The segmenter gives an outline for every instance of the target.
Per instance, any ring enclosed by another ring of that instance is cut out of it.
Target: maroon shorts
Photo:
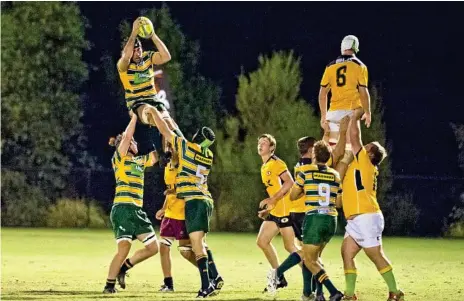
[[[189,239],[189,237],[186,228],[185,222],[184,220],[180,220],[164,217],[161,223],[160,234],[161,237],[172,237],[176,239],[176,240]]]

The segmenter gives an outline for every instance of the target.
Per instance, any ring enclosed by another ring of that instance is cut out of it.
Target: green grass
[[[192,300],[199,287],[198,271],[179,256],[177,250],[173,247],[173,274],[177,292],[172,294],[164,294],[156,292],[163,278],[159,262],[159,255],[144,262],[134,268],[127,280],[127,289],[114,296],[101,295],[106,277],[108,265],[115,251],[115,244],[111,231],[79,230],[15,229],[2,229],[2,300],[92,300],[106,298],[113,300]],[[400,286],[406,292],[406,300],[446,300],[451,301],[464,300],[464,240],[385,238],[384,242],[386,253],[393,262],[396,276]],[[217,265],[226,282],[222,293],[212,300],[254,300],[271,299],[261,293],[265,285],[268,266],[263,255],[255,243],[255,234],[211,233],[208,242],[214,253]],[[360,300],[371,301],[386,300],[386,286],[374,267],[363,253],[357,260],[359,272],[357,290]],[[339,250],[342,237],[336,237],[330,243],[324,256],[327,271],[336,286],[343,290],[344,286],[343,270]],[[299,300],[302,286],[301,271],[298,267],[285,274],[289,282],[289,288],[279,291],[277,300]],[[279,237],[275,242],[281,261],[287,257]],[[139,243],[134,243],[134,249],[143,246]]]

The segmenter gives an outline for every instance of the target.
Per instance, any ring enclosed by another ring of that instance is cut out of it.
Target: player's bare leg
[[[292,227],[285,227],[279,229],[280,233],[282,237],[285,249],[291,254],[275,269],[271,269],[268,274],[268,278],[267,291],[273,293],[279,288],[286,287],[288,284],[284,276],[284,272],[296,265],[301,264],[302,258],[302,253],[299,253],[299,249],[295,242],[295,235],[294,231]]]
[[[380,274],[381,274],[388,286],[389,292],[389,300],[393,301],[400,300],[404,300],[404,293],[398,289],[397,284],[392,268],[391,263],[385,255],[383,250],[382,245],[374,247],[368,248],[364,248],[364,251],[369,258],[376,266]]]
[[[276,223],[271,221],[263,221],[260,228],[257,239],[257,243],[258,247],[262,250],[266,257],[272,268],[276,269],[279,265],[278,255],[275,248],[271,243],[273,238],[279,233],[279,229]]]
[[[355,295],[355,289],[357,274],[357,270],[355,262],[355,258],[361,249],[361,248],[354,240],[351,236],[347,236],[344,240],[342,244],[341,250],[341,254],[343,259],[345,279],[345,295],[344,300],[357,300],[357,297]]]
[[[119,272],[116,279],[123,290],[126,286],[125,282],[125,278],[127,271],[139,263],[157,254],[159,249],[158,244],[155,233],[145,233],[143,234],[137,235],[137,239],[144,244],[144,248],[137,250],[133,255],[133,256],[125,260],[125,261],[120,268]]]
[[[175,239],[174,237],[161,237],[160,242],[160,258],[164,279],[164,285],[162,285],[159,291],[166,292],[172,292],[174,291],[172,275],[171,273],[172,269],[171,258],[171,254],[170,250],[172,243]]]
[[[304,264],[316,278],[316,282],[318,286],[318,293],[320,290],[319,288],[321,284],[327,288],[331,295],[330,301],[336,301],[340,300],[344,296],[336,288],[330,280],[327,274],[323,268],[320,262],[320,257],[325,246],[325,244],[318,245],[304,244],[303,248],[304,256]]]
[[[197,268],[197,263],[195,257],[195,253],[193,252],[190,240],[186,239],[182,239],[184,240],[179,240],[179,250],[183,258],[184,258]]]
[[[120,268],[124,261],[127,257],[131,248],[131,242],[126,240],[122,240],[117,243],[118,248],[117,252],[114,256],[110,264],[106,285],[104,289],[103,293],[114,293],[116,292],[115,288],[116,278],[119,272]]]

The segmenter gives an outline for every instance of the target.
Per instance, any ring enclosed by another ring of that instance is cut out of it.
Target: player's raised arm
[[[361,120],[365,120],[366,127],[370,127],[371,121],[371,116],[370,95],[367,87],[368,83],[368,73],[367,68],[364,64],[362,67],[361,65],[361,72],[359,73],[358,82],[358,90],[360,95],[360,99],[362,107],[364,110],[364,114]]]
[[[120,143],[118,147],[118,151],[122,156],[126,155],[129,149],[135,130],[137,119],[137,118],[136,114],[131,114],[131,119],[122,136],[121,142]]]
[[[155,123],[160,132],[165,138],[167,141],[171,141],[175,134],[174,132],[170,130],[170,129],[158,110],[151,110],[149,116],[152,116],[153,120]]]
[[[351,141],[352,149],[353,154],[356,155],[361,149],[363,145],[362,144],[359,118],[361,117],[362,111],[361,109],[356,109],[358,110],[355,110],[351,118],[351,124],[349,128],[349,133]]]
[[[154,31],[151,37],[151,38],[156,47],[158,51],[153,54],[151,59],[153,64],[157,65],[161,65],[171,60],[171,56],[169,51],[168,49],[162,40],[158,37]]]
[[[133,54],[134,46],[138,31],[141,24],[140,22],[140,18],[138,18],[134,21],[132,31],[125,45],[120,58],[117,63],[118,70],[123,72],[127,71],[131,59]]]
[[[328,86],[321,86],[319,93],[319,105],[321,113],[321,127],[324,128],[324,124],[327,122],[326,119],[327,110],[328,96],[328,92],[330,91],[330,87]]]
[[[327,105],[328,101],[328,92],[330,91],[329,78],[328,68],[326,68],[323,75],[322,79],[321,79],[319,95],[319,104],[321,115],[321,127],[324,128],[324,124],[326,123]]]

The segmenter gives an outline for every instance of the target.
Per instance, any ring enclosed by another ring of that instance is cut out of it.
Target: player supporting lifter
[[[132,114],[131,120],[124,133],[110,140],[110,145],[115,146],[116,150],[112,158],[112,165],[115,173],[116,183],[116,190],[114,202],[110,216],[113,229],[117,244],[118,250],[110,265],[106,284],[103,293],[116,293],[115,286],[116,278],[122,288],[125,289],[125,276],[128,269],[154,255],[158,252],[158,245],[156,235],[151,223],[146,214],[142,209],[143,203],[144,171],[146,167],[154,165],[157,161],[157,155],[153,152],[143,156],[135,157],[138,151],[137,144],[133,138],[134,133],[137,120],[137,116]],[[136,238],[144,243],[145,248],[138,250],[130,259],[126,259],[131,248],[132,240]]]
[[[259,206],[262,210],[258,214],[263,220],[257,239],[257,245],[264,253],[271,266],[271,269],[268,274],[268,278],[272,276],[273,272],[279,265],[278,255],[271,241],[279,232],[282,235],[285,249],[290,253],[298,252],[298,248],[295,244],[295,236],[289,216],[291,205],[288,194],[294,182],[284,161],[274,155],[276,148],[276,140],[271,134],[262,134],[258,140],[258,153],[261,157],[263,162],[261,169],[261,173],[262,181],[266,188],[269,198],[260,202]],[[277,287],[279,288],[287,286],[287,282],[283,274],[278,280]]]
[[[342,118],[351,114],[352,110],[361,107],[363,108],[365,113],[362,119],[365,120],[366,126],[369,127],[371,122],[370,97],[367,87],[368,83],[368,72],[367,68],[355,55],[359,50],[359,42],[358,38],[352,35],[348,35],[342,40],[341,47],[341,56],[327,65],[321,81],[321,86],[319,94],[319,103],[321,114],[321,127],[324,128],[327,122],[330,128],[330,145],[334,145],[337,141],[339,136],[339,125]],[[328,94],[330,90],[332,95],[330,102],[330,107],[327,113]],[[351,148],[349,138],[347,141],[347,149]]]
[[[154,111],[158,110],[169,126],[178,136],[183,136],[177,125],[170,116],[163,101],[157,96],[157,92],[155,84],[155,76],[154,65],[161,65],[171,60],[171,56],[166,46],[156,34],[154,30],[151,39],[159,51],[143,51],[141,43],[137,37],[142,21],[139,17],[134,21],[131,34],[125,45],[120,58],[117,63],[117,67],[121,81],[125,90],[126,107],[137,115],[140,122],[147,125],[156,126],[153,117]],[[162,146],[162,137],[157,129],[152,140],[164,166],[164,150]]]
[[[375,265],[387,284],[389,291],[388,301],[404,300],[404,293],[398,289],[391,265],[382,248],[382,234],[384,227],[384,219],[377,201],[376,192],[377,186],[378,166],[386,156],[386,150],[377,142],[371,142],[363,147],[361,138],[359,120],[363,110],[357,109],[353,115],[349,131],[354,155],[354,160],[349,166],[343,181],[343,209],[347,222],[345,236],[342,246],[342,254],[344,265],[346,283],[345,300],[357,300],[355,293],[355,286],[357,275],[357,271],[354,259],[361,248]]]
[[[168,150],[172,153],[171,159],[165,168],[164,173],[165,182],[167,189],[164,193],[166,197],[162,209],[158,210],[156,214],[156,218],[162,221],[160,231],[160,257],[164,278],[164,282],[159,291],[164,292],[174,292],[174,284],[171,269],[171,262],[170,249],[174,240],[178,240],[179,244],[178,248],[182,256],[195,266],[197,265],[185,224],[185,200],[177,198],[175,185],[179,162],[178,155],[173,149],[171,144],[167,143]]]
[[[179,158],[179,165],[176,180],[176,196],[185,200],[185,219],[186,227],[196,258],[201,280],[201,288],[198,293],[197,298],[206,298],[218,294],[224,283],[223,279],[219,274],[213,259],[211,250],[207,248],[205,238],[210,229],[209,224],[213,208],[213,200],[208,188],[207,178],[210,172],[213,161],[213,154],[209,147],[214,143],[215,135],[213,131],[207,127],[200,128],[192,138],[192,142],[187,141],[185,138],[177,136],[171,131],[159,112],[157,110],[154,115],[157,127],[163,135],[172,145]]]
[[[320,263],[320,258],[325,247],[335,233],[337,225],[337,214],[336,205],[340,205],[341,189],[341,182],[338,172],[326,165],[331,156],[331,151],[329,145],[323,141],[318,141],[313,148],[313,156],[311,165],[305,165],[301,168],[291,192],[290,196],[291,200],[296,200],[303,196],[305,197],[306,211],[302,230],[304,261],[305,266],[310,270],[316,280],[317,291],[315,300],[326,300],[322,294],[321,286],[324,285],[330,293],[330,301],[339,301],[344,296],[334,286]]]

